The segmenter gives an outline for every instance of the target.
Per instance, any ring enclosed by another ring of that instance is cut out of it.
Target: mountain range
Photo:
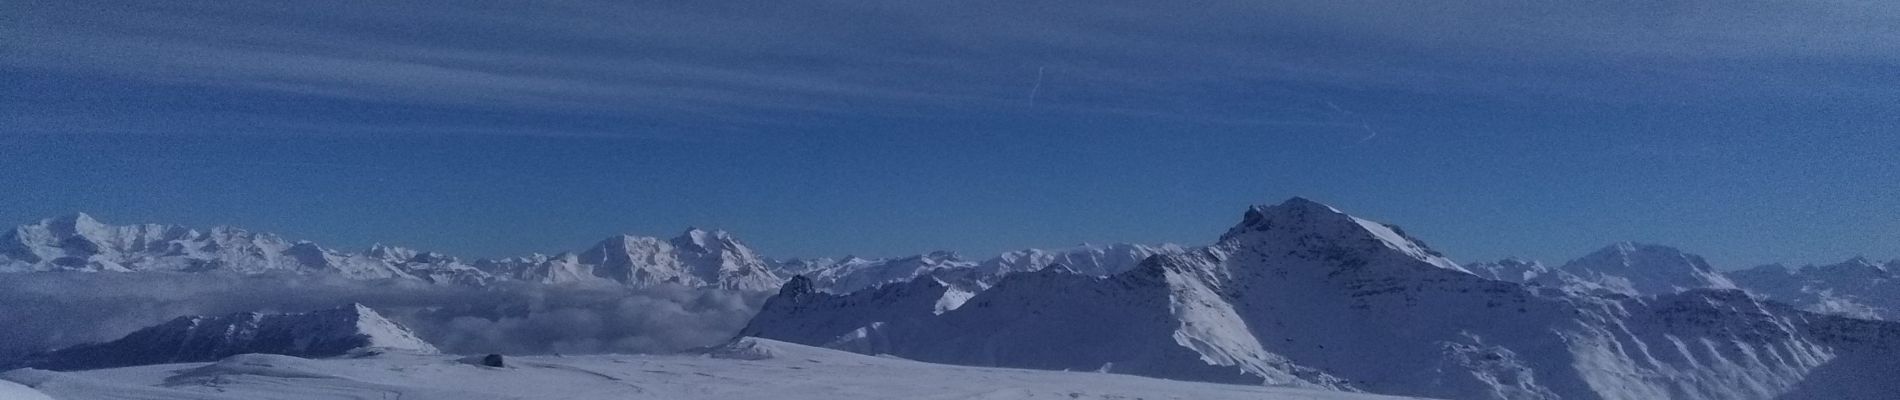
[[[1303,387],[1400,395],[1468,399],[1661,399],[1897,398],[1900,388],[1879,375],[1900,363],[1900,324],[1819,314],[1752,296],[1701,259],[1666,247],[1620,243],[1554,269],[1523,260],[1460,266],[1397,227],[1358,218],[1310,200],[1297,198],[1275,205],[1254,207],[1213,245],[1150,257],[1132,269],[1102,277],[1059,267],[1008,275],[974,294],[937,275],[843,294],[818,291],[809,277],[792,277],[740,334],[817,346],[950,364],[1106,372],[1200,381]]]
[[[1217,242],[1201,247],[1120,244],[1014,251],[976,262],[947,251],[895,258],[769,259],[724,232],[691,229],[671,239],[618,234],[578,252],[465,262],[443,254],[379,245],[354,254],[225,226],[204,231],[165,225],[109,226],[83,214],[37,221],[0,235],[0,272],[306,273],[470,286],[509,281],[557,284],[590,282],[633,286],[676,285],[746,291],[778,290],[737,336],[948,364],[1129,374],[1183,380],[1428,397],[1506,399],[1648,399],[1895,398],[1900,389],[1879,374],[1900,366],[1900,324],[1885,322],[1900,305],[1893,272],[1900,261],[1881,264],[1860,257],[1839,264],[1796,268],[1772,265],[1724,273],[1696,255],[1663,245],[1620,242],[1555,267],[1520,258],[1460,265],[1398,227],[1360,218],[1317,202],[1297,197],[1276,205],[1251,207]],[[106,342],[41,353],[15,363],[58,370],[214,360],[242,352],[327,357],[383,348],[427,355],[435,348],[365,306],[352,306],[304,313],[183,317]]]
[[[1614,244],[1555,268],[1548,267],[1539,262],[1515,259],[1467,264],[1465,268],[1487,278],[1578,292],[1647,296],[1664,295],[1692,289],[1742,289],[1759,298],[1795,306],[1807,311],[1869,319],[1900,320],[1900,281],[1893,272],[1900,269],[1900,259],[1882,264],[1860,257],[1834,264],[1792,268],[1779,264],[1722,272],[1711,266],[1699,256],[1669,246],[1623,242]]]
[[[1006,253],[988,260],[968,261],[948,251],[894,258],[767,259],[725,231],[690,229],[671,239],[617,234],[580,251],[467,261],[444,254],[378,244],[357,253],[330,249],[308,241],[291,241],[274,234],[221,226],[205,230],[160,224],[109,225],[82,213],[24,224],[0,235],[0,272],[46,272],[50,271],[227,273],[250,274],[284,272],[333,274],[354,279],[406,279],[442,284],[481,285],[499,281],[550,283],[595,282],[641,287],[665,284],[764,292],[778,288],[787,276],[803,274],[813,277],[821,290],[848,292],[909,279],[940,269],[968,270],[973,283],[985,286],[1008,273],[1037,270],[1059,264],[1099,274],[1119,272],[1152,255],[1183,251],[1179,246],[1122,244],[1081,246],[1054,250],[1031,249]]]
[[[442,284],[483,285],[499,281],[550,283],[593,282],[641,287],[665,284],[753,291],[772,291],[794,275],[804,275],[817,291],[849,293],[928,275],[973,290],[984,290],[1010,274],[1060,266],[1086,275],[1107,276],[1128,271],[1152,256],[1185,253],[1196,249],[1175,245],[1108,244],[1054,249],[1024,249],[974,261],[946,251],[891,258],[806,258],[776,259],[763,256],[726,232],[689,229],[671,238],[616,234],[580,251],[467,261],[445,254],[377,244],[356,253],[331,249],[306,241],[293,241],[271,234],[224,226],[201,230],[161,224],[109,225],[82,213],[37,221],[0,233],[0,273],[59,271],[122,272],[153,271],[254,274],[268,272],[323,273],[358,279],[406,279]],[[1637,296],[1666,294],[1694,288],[1742,289],[1761,297],[1816,312],[1889,320],[1900,318],[1900,259],[1881,263],[1858,257],[1836,264],[1791,268],[1780,264],[1723,272],[1696,255],[1663,245],[1620,242],[1553,268],[1536,261],[1515,258],[1462,265],[1470,272],[1491,279],[1577,291]]]

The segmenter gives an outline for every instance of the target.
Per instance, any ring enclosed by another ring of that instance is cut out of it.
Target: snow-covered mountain
[[[519,258],[479,261],[477,265],[488,271],[507,278],[534,282],[555,283],[586,281],[609,281],[632,286],[667,284],[740,290],[769,291],[784,283],[758,254],[726,232],[690,229],[673,239],[623,235],[608,238],[577,254],[567,253],[551,257],[541,255]]]
[[[136,331],[114,341],[76,346],[31,356],[18,362],[19,366],[53,370],[74,370],[171,363],[211,361],[238,354],[251,353],[279,354],[306,357],[325,357],[342,355],[363,350],[392,350],[428,354],[437,353],[436,349],[402,326],[358,303],[343,307],[299,313],[273,314],[251,312],[219,316],[188,316]]]
[[[1627,242],[1615,243],[1555,268],[1548,267],[1539,262],[1513,258],[1492,262],[1471,263],[1465,266],[1472,272],[1487,278],[1581,292],[1609,293],[1630,296],[1649,296],[1667,294],[1693,289],[1738,289],[1737,284],[1697,255],[1668,246]]]
[[[1472,263],[1465,265],[1466,269],[1480,276],[1492,279],[1517,283],[1537,282],[1543,279],[1549,279],[1552,270],[1540,262],[1536,261],[1517,258],[1508,258],[1498,261]]]
[[[1477,276],[1395,227],[1357,218],[1316,202],[1296,198],[1274,206],[1254,207],[1213,246],[1152,257],[1133,270],[1107,277],[1051,271],[1011,275],[947,311],[935,306],[951,291],[935,278],[842,295],[813,291],[806,280],[793,278],[741,334],[863,352],[954,364],[1110,372],[1190,380],[1356,390],[1387,394],[1468,399],[1766,399],[1788,394],[1817,398],[1868,394],[1803,382],[1849,381],[1900,359],[1900,324],[1819,315],[1757,300],[1738,290],[1695,289],[1648,297],[1528,286]],[[1657,248],[1616,246],[1572,264],[1583,272],[1653,264],[1707,265]],[[1655,281],[1584,280],[1610,287],[1652,288]],[[1900,396],[1900,389],[1877,385],[1876,399]]]
[[[851,256],[840,259],[796,259],[777,262],[775,267],[785,276],[797,275],[806,277],[812,287],[826,291],[845,293],[872,288],[891,283],[907,282],[917,277],[926,275],[938,270],[968,270],[976,267],[976,263],[962,259],[958,254],[946,251],[939,251],[930,253],[897,258],[869,259]]]
[[[0,272],[77,271],[103,272],[164,271],[186,272],[225,271],[248,274],[276,271],[331,273],[358,279],[405,278],[441,283],[481,284],[490,280],[488,274],[445,255],[379,245],[359,253],[348,253],[327,249],[310,242],[292,242],[270,233],[257,233],[230,227],[218,227],[203,231],[176,226],[151,224],[118,226],[104,224],[82,213],[63,217],[46,219],[0,234]]]
[[[948,251],[893,258],[798,259],[774,261],[765,258],[725,231],[690,229],[671,239],[619,234],[578,252],[467,261],[443,254],[378,244],[357,253],[328,249],[311,242],[287,240],[277,235],[221,226],[203,231],[177,226],[151,224],[118,226],[101,223],[84,213],[26,224],[0,235],[0,272],[86,271],[91,272],[130,272],[145,271],[262,273],[266,272],[329,273],[355,279],[411,279],[444,284],[482,285],[502,280],[545,283],[606,282],[639,287],[666,284],[768,292],[779,287],[787,276],[806,275],[821,291],[848,292],[905,281],[940,270],[953,270],[939,275],[966,275],[969,281],[983,288],[1010,273],[1040,270],[1056,264],[1093,276],[1123,272],[1150,255],[1184,252],[1178,245],[1087,245],[1055,250],[1029,249],[1009,252],[983,261],[970,261]]]
[[[1812,265],[1796,269],[1777,264],[1730,272],[1727,276],[1749,291],[1775,301],[1791,304],[1811,311],[1873,319],[1900,320],[1900,259],[1881,265],[1860,256],[1837,264],[1816,266]]]
[[[1742,289],[1767,300],[1793,305],[1807,311],[1868,319],[1900,320],[1900,276],[1896,276],[1900,259],[1883,264],[1860,257],[1834,264],[1791,268],[1777,263],[1748,269],[1721,272],[1696,255],[1666,246],[1626,243],[1612,245],[1557,268],[1548,268],[1537,262],[1517,259],[1468,264],[1467,269],[1487,278],[1585,292],[1615,293],[1633,296],[1652,296],[1692,289]]]
[[[1691,289],[1737,289],[1736,285],[1699,256],[1668,246],[1622,242],[1611,245],[1558,267],[1559,276],[1546,275],[1540,278],[1562,280],[1547,283],[1587,290],[1600,290],[1634,296],[1671,293]]]
[[[1081,274],[1100,276],[1107,276],[1131,270],[1141,262],[1155,255],[1184,253],[1186,249],[1175,244],[1149,245],[1119,243],[1104,246],[1086,244],[1076,247],[1049,250],[1029,249],[1008,252],[980,263],[977,267],[979,275],[998,278],[1011,273],[1038,271],[1053,265],[1061,265]]]
[[[810,279],[814,289],[833,293],[849,293],[888,284],[906,282],[920,276],[934,274],[940,278],[949,275],[961,276],[982,287],[987,287],[1008,274],[1038,271],[1058,265],[1077,273],[1096,276],[1106,276],[1131,269],[1140,262],[1154,255],[1179,253],[1187,251],[1176,244],[1155,245],[1125,244],[1084,245],[1057,249],[1026,249],[1007,252],[983,261],[968,261],[955,253],[943,251],[898,258],[870,259],[856,257],[782,260],[774,263],[774,268],[782,276],[802,275]]]
[[[769,291],[782,283],[760,256],[725,232],[691,229],[670,240],[628,235],[613,236],[581,252],[466,262],[447,255],[378,244],[360,252],[336,251],[305,241],[293,242],[272,234],[222,226],[202,231],[177,226],[152,224],[117,226],[104,224],[83,213],[26,224],[0,235],[0,272],[86,271],[91,272],[130,272],[145,271],[262,273],[266,272],[331,273],[354,279],[409,279],[446,284],[481,285],[504,279],[551,283],[585,281],[614,282],[638,287],[669,283],[698,287]]]

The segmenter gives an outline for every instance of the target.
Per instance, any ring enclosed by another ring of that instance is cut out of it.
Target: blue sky
[[[25,1],[0,4],[0,161],[0,221],[22,222],[82,210],[111,222],[237,225],[350,249],[381,241],[474,257],[577,249],[616,232],[669,235],[690,226],[727,229],[774,256],[896,255],[948,248],[976,258],[1007,249],[1121,241],[1205,244],[1237,220],[1245,206],[1302,195],[1402,227],[1463,262],[1517,255],[1558,263],[1619,239],[1673,244],[1729,267],[1900,255],[1900,4],[1875,1],[1448,2],[1090,1],[851,2],[750,0],[733,2],[470,2],[351,1],[314,3]]]

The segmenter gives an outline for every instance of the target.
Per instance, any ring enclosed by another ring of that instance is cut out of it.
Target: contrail
[[[1034,105],[1041,85],[1043,81],[1045,65],[1041,67],[1038,67],[1036,79],[1029,96],[1029,101],[1032,106]]]
[[[1363,123],[1361,125],[1369,134],[1356,142],[1355,144],[1361,144],[1378,136],[1380,134],[1368,123],[1361,122]]]
[[[1360,127],[1368,133],[1368,135],[1355,142],[1353,145],[1362,144],[1378,136],[1379,132],[1364,118],[1359,116],[1355,113],[1342,108],[1335,103],[1329,100],[1323,100],[1326,105],[1334,111],[1340,113],[1358,120]]]

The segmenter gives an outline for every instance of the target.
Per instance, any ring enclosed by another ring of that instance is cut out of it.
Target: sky
[[[689,227],[728,230],[769,257],[894,256],[944,249],[976,258],[1011,249],[1117,242],[1206,244],[1238,220],[1245,207],[1302,195],[1406,230],[1461,262],[1517,256],[1557,263],[1621,240],[1669,244],[1706,256],[1720,267],[1834,262],[1854,256],[1900,258],[1900,3],[1885,1],[1231,1],[571,1],[100,2],[30,0],[0,3],[0,221],[20,223],[83,210],[107,222],[239,226],[352,250],[378,241],[478,258],[577,250],[614,233],[670,236]]]

